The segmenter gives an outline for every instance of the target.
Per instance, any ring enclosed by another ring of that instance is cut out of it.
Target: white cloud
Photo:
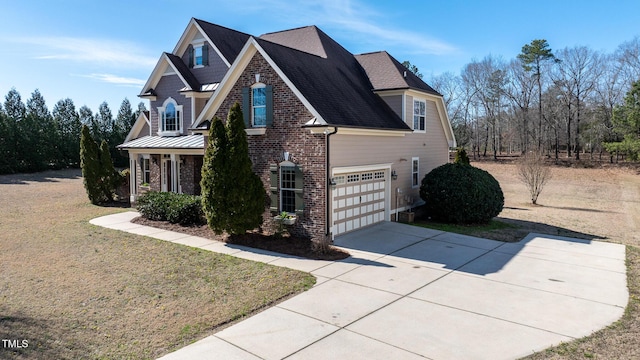
[[[339,31],[344,30],[344,35],[372,46],[370,51],[400,49],[408,49],[407,52],[418,54],[429,54],[442,55],[449,54],[459,51],[455,46],[444,41],[435,38],[426,33],[398,27],[397,23],[407,19],[400,19],[396,16],[406,16],[406,14],[397,15],[384,13],[365,2],[354,0],[327,0],[320,2],[313,0],[300,0],[293,3],[288,0],[264,0],[259,2],[251,1],[236,0],[233,6],[238,6],[244,10],[269,16],[277,14],[278,18],[283,19],[287,22],[302,25],[314,25],[331,27]],[[283,29],[271,29],[274,31]]]
[[[87,75],[79,75],[79,76],[88,78],[112,84],[134,87],[140,87],[144,85],[146,81],[142,79],[123,77],[116,75],[112,74],[100,73],[95,73]]]
[[[147,56],[139,46],[129,42],[106,39],[78,38],[72,37],[24,37],[13,39],[11,41],[31,45],[37,45],[36,49],[32,47],[33,58],[47,60],[66,60],[87,63],[94,63],[122,68],[122,67],[151,68],[156,64],[157,59]]]

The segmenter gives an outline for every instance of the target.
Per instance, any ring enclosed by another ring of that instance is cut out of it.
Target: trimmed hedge
[[[504,195],[497,180],[488,172],[470,165],[449,163],[436,168],[426,175],[422,181],[420,189],[420,196],[425,202],[425,208],[428,214],[438,221],[467,224],[487,223],[502,211],[504,204]]]
[[[201,197],[192,195],[172,193],[173,192],[162,192],[150,191],[140,196],[137,200],[136,207],[143,217],[150,220],[167,221],[185,226],[192,225],[201,225],[206,223],[201,202]]]

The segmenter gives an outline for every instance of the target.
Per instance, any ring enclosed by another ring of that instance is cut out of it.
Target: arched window
[[[174,99],[170,97],[164,102],[163,106],[158,108],[158,113],[160,121],[159,135],[164,136],[175,136],[179,135],[182,131],[182,105],[178,105]]]

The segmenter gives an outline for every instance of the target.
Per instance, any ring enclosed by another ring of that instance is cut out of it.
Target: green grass
[[[412,225],[448,232],[470,235],[475,235],[481,232],[499,231],[499,230],[516,228],[516,226],[505,222],[493,219],[487,224],[450,224],[424,220],[418,220]]]

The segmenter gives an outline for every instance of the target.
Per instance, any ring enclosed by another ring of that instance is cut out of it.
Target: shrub
[[[202,209],[201,198],[198,196],[183,194],[179,194],[168,192],[161,192],[151,191],[142,195],[138,198],[136,207],[143,217],[150,220],[163,221],[167,221],[185,226],[192,225],[200,225],[206,222]]]
[[[431,216],[437,220],[450,223],[461,223],[465,224],[486,223],[501,212],[504,205],[504,196],[499,184],[495,178],[487,172],[470,165],[458,164],[445,164],[433,170],[423,178],[420,189],[420,196],[426,202],[425,209]]]
[[[464,148],[458,148],[455,155],[454,162],[454,163],[459,164],[465,164],[469,165],[470,164],[470,160]]]

